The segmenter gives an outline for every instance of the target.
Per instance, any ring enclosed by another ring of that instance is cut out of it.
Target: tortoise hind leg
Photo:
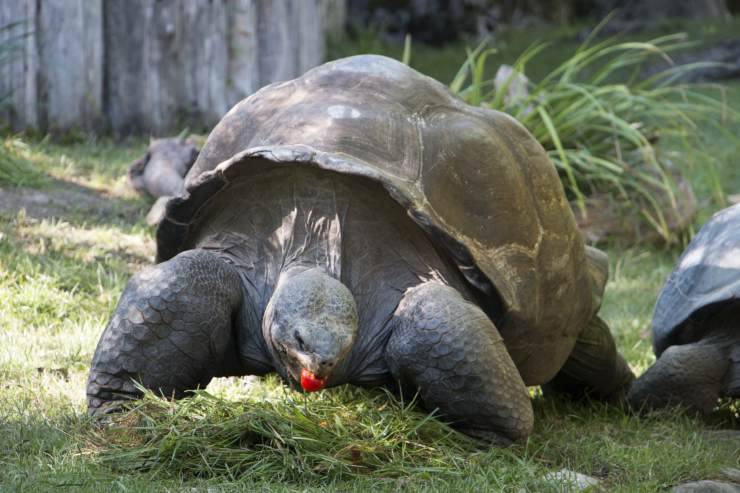
[[[412,392],[418,391],[424,406],[430,410],[437,409],[443,418],[465,433],[501,445],[507,445],[530,434],[533,426],[533,413],[528,392],[494,325],[479,307],[466,301],[455,289],[437,282],[427,282],[406,292],[391,321],[393,331],[385,349],[385,358],[395,379]]]
[[[561,369],[552,380],[542,387],[544,392],[563,393],[577,398],[587,397],[605,400],[622,397],[626,392],[635,377],[624,359],[618,352],[612,335],[606,323],[599,316],[594,316],[585,329],[580,333],[572,352]]]
[[[694,411],[707,414],[716,406],[718,398],[724,395],[732,397],[732,386],[736,386],[736,391],[740,389],[740,361],[732,363],[731,350],[725,344],[700,341],[692,344],[674,345],[665,350],[657,360],[640,378],[635,381],[628,395],[628,403],[633,409],[656,408],[679,405]]]
[[[204,251],[194,250],[185,252],[168,261],[149,268],[131,278],[97,346],[87,384],[88,410],[89,414],[101,414],[116,409],[120,401],[140,397],[141,393],[134,385],[133,380],[139,381],[145,387],[168,396],[183,397],[185,392],[207,384],[212,377],[235,373],[239,368],[232,333],[232,320],[241,303],[242,291],[239,276],[230,266],[213,255]]]

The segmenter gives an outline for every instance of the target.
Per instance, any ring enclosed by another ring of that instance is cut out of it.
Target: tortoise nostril
[[[325,361],[321,361],[320,364],[322,366],[330,367],[333,366],[334,363],[330,361],[324,360]]]
[[[300,349],[303,350],[305,350],[305,343],[303,339],[299,334],[298,331],[294,331],[294,337],[298,344]]]

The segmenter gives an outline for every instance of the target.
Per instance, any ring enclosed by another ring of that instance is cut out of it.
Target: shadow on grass
[[[14,187],[0,187],[0,214],[14,216],[24,209],[26,216],[39,220],[57,218],[73,224],[93,224],[102,225],[121,224],[134,225],[142,220],[149,206],[146,200],[138,197],[132,198],[119,197],[91,187],[64,180],[49,178],[47,183],[42,188]]]

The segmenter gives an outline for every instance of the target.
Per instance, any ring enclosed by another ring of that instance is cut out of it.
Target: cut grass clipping
[[[308,480],[357,476],[402,477],[412,474],[448,474],[461,471],[467,456],[478,444],[435,418],[415,410],[415,402],[401,402],[386,392],[345,388],[306,395],[290,392],[278,392],[283,387],[278,385],[272,398],[265,396],[228,401],[200,390],[187,399],[172,403],[147,391],[143,400],[128,404],[128,412],[113,416],[108,424],[91,435],[91,453],[102,463],[121,471],[163,470],[171,474],[199,477],[223,476],[233,480],[244,475],[270,478],[275,481],[304,482]]]
[[[658,143],[662,137],[677,136],[692,146],[701,145],[696,136],[699,125],[713,128],[731,142],[738,142],[724,127],[728,119],[738,120],[738,113],[707,93],[706,87],[678,83],[690,72],[714,64],[702,63],[674,65],[669,54],[692,47],[684,34],[673,34],[642,42],[620,42],[614,38],[594,43],[594,37],[607,18],[570,57],[538,82],[529,82],[526,93],[516,97],[508,93],[518,74],[526,74],[527,65],[542,53],[548,44],[536,44],[524,52],[514,64],[514,71],[501,84],[487,78],[486,60],[496,50],[483,44],[471,51],[449,87],[467,102],[509,113],[528,128],[543,146],[558,169],[567,193],[583,214],[587,214],[585,197],[594,194],[607,194],[626,208],[630,217],[640,218],[667,243],[675,243],[680,239],[670,226],[671,218],[680,218],[682,213],[677,202],[682,198],[676,196],[677,174],[686,163],[670,162],[661,155]],[[644,64],[661,60],[670,67],[651,76],[645,76]],[[714,156],[707,148],[701,158],[703,166],[714,168]],[[715,191],[715,199],[722,207],[724,199],[720,189]],[[713,86],[721,96],[722,87]]]

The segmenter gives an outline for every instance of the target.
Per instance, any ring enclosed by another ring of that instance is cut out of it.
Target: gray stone
[[[736,483],[740,483],[740,469],[732,468],[721,468],[721,474],[728,479]],[[740,441],[738,443],[740,446]]]
[[[497,92],[506,89],[506,93],[504,97],[504,101],[507,106],[512,105],[529,97],[529,79],[523,74],[510,65],[502,64],[497,71],[493,81]],[[532,110],[529,107],[525,112],[525,114]]]
[[[695,481],[676,486],[670,491],[673,493],[740,493],[740,484],[708,480],[703,480],[701,481]]]
[[[726,429],[722,429],[718,430],[709,430],[704,432],[704,435],[713,440],[735,441],[736,443],[740,444],[740,430]]]
[[[562,487],[564,491],[599,491],[600,481],[597,479],[587,475],[565,469],[562,469],[556,472],[552,472],[545,475],[544,479],[549,482],[554,483]]]

